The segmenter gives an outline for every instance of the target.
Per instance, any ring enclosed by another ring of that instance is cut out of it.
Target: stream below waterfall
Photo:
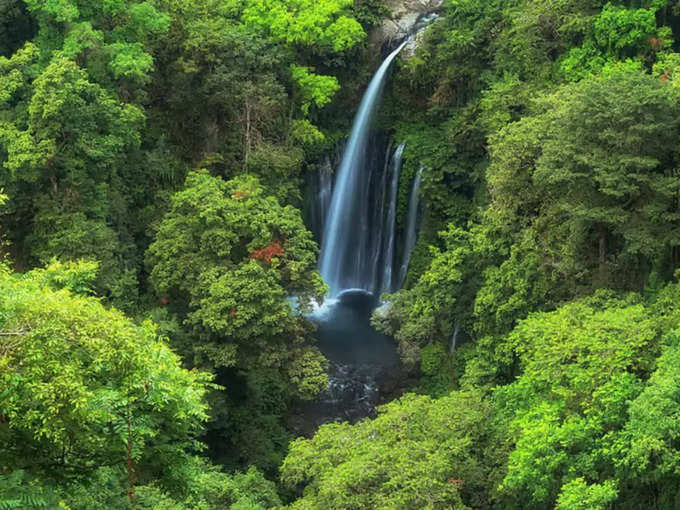
[[[317,325],[317,345],[330,362],[329,373],[330,381],[328,387],[315,401],[301,404],[292,413],[290,426],[297,433],[310,436],[321,424],[344,421],[355,422],[362,418],[375,416],[376,407],[398,396],[408,383],[408,376],[402,368],[393,339],[376,331],[369,322],[373,307],[371,302],[346,304],[336,300],[330,300],[309,317]]]

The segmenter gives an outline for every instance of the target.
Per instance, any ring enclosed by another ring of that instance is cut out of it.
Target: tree
[[[323,425],[312,439],[298,439],[293,442],[281,469],[283,482],[291,488],[303,489],[302,496],[291,505],[290,509],[333,508],[341,509],[406,508],[441,509],[448,508],[464,509],[469,502],[480,496],[487,477],[477,455],[484,435],[483,424],[488,416],[489,408],[476,393],[455,392],[438,400],[410,394],[380,408],[378,417],[352,425],[348,423]]]
[[[41,0],[27,0],[26,4],[30,13],[38,20],[38,39],[43,50],[43,57],[48,61],[54,55],[60,55],[76,60],[86,68],[95,81],[103,85],[115,83],[139,85],[148,81],[150,73],[153,69],[153,58],[149,51],[149,44],[169,29],[168,15],[158,11],[151,2],[131,0],[119,0],[103,4],[86,0],[67,0],[56,2]]]
[[[456,328],[455,320],[460,320],[466,302],[458,299],[467,283],[464,277],[468,269],[472,252],[467,231],[450,226],[449,230],[441,233],[445,246],[444,251],[431,247],[433,259],[426,271],[422,274],[412,289],[396,292],[387,310],[381,309],[377,310],[372,319],[373,324],[386,333],[394,336],[398,342],[402,360],[411,366],[418,361],[419,348],[433,341],[446,341],[452,337]]]
[[[281,207],[273,197],[268,197],[255,177],[245,175],[229,181],[212,177],[204,171],[188,175],[185,190],[174,195],[171,209],[160,225],[156,239],[149,249],[148,256],[152,282],[159,296],[168,296],[172,309],[180,313],[186,323],[204,339],[194,350],[198,356],[216,366],[232,366],[240,359],[257,359],[266,366],[284,367],[275,346],[302,355],[313,352],[304,347],[304,329],[286,297],[295,295],[302,309],[308,306],[311,299],[320,299],[326,289],[314,267],[317,247],[302,222],[299,212],[291,207]]]
[[[520,374],[514,383],[498,389],[499,412],[508,417],[507,429],[515,445],[509,457],[507,473],[500,489],[515,502],[521,502],[525,508],[552,508],[556,501],[564,508],[574,508],[575,498],[593,498],[594,507],[603,508],[620,494],[617,466],[623,460],[617,446],[620,435],[627,425],[629,403],[640,396],[646,378],[652,373],[660,348],[665,325],[635,297],[621,300],[605,293],[597,293],[595,297],[570,303],[553,312],[535,314],[520,323],[507,338],[505,348],[510,349],[518,359]]]
[[[220,403],[215,411],[226,415],[214,425],[229,430],[236,450],[245,453],[229,455],[238,459],[240,454],[259,461],[259,465],[271,469],[275,468],[286,442],[271,438],[287,434],[281,429],[283,415],[291,398],[312,399],[328,384],[327,361],[311,341],[310,324],[295,311],[288,298],[296,296],[298,310],[307,310],[312,299],[320,300],[327,289],[315,269],[317,248],[310,234],[305,228],[299,211],[290,206],[282,207],[275,198],[267,195],[256,177],[245,174],[229,181],[210,176],[206,171],[192,173],[187,177],[186,188],[173,196],[171,207],[159,227],[157,235],[147,254],[151,281],[160,299],[168,303],[168,308],[193,338],[182,349],[190,363],[211,368],[228,381],[224,383],[231,392],[216,397]],[[269,430],[272,437],[262,437],[255,441],[237,440],[242,435],[259,434]]]
[[[616,501],[618,494],[615,483],[610,480],[605,481],[603,484],[587,484],[583,478],[578,478],[565,485],[557,503],[557,509],[562,510],[604,510],[610,507],[613,502]]]
[[[678,126],[676,113],[680,105],[672,87],[649,75],[624,69],[620,72],[591,78],[563,88],[540,101],[537,113],[507,127],[492,142],[492,164],[489,170],[489,181],[492,198],[491,209],[511,228],[532,228],[543,240],[540,253],[544,266],[541,270],[554,272],[577,294],[579,285],[610,285],[626,289],[642,289],[651,271],[672,259],[679,241],[673,227],[678,218],[676,198],[680,183],[675,171],[678,149],[675,138]]]
[[[29,45],[7,63],[5,79],[11,83],[6,100],[25,100],[25,109],[19,109],[19,115],[9,122],[0,123],[0,145],[7,154],[4,167],[8,170],[1,179],[12,197],[12,217],[15,243],[25,243],[30,264],[46,263],[54,256],[65,259],[83,257],[95,258],[102,263],[98,286],[101,293],[129,306],[136,293],[136,271],[131,270],[124,254],[130,247],[125,245],[111,223],[123,223],[124,206],[116,208],[121,201],[120,168],[130,152],[139,147],[144,116],[138,107],[119,102],[110,92],[89,80],[86,72],[66,58],[55,58],[29,86],[33,92],[29,99],[22,96],[27,84],[20,80],[19,64],[30,65],[37,55],[34,47]],[[31,222],[33,228],[20,227]]]
[[[599,14],[593,17],[592,26],[588,26],[586,38],[582,45],[569,50],[560,63],[561,70],[565,78],[570,81],[575,81],[596,73],[605,72],[608,67],[625,65],[629,66],[645,64],[649,65],[664,54],[664,49],[672,46],[671,29],[666,26],[658,26],[656,20],[657,12],[666,8],[665,2],[649,2],[653,5],[649,8],[632,9],[607,3]]]
[[[12,275],[4,265],[0,275],[0,431],[2,436],[0,472],[23,470],[46,480],[58,481],[86,477],[101,466],[118,466],[126,472],[128,497],[132,502],[138,473],[157,473],[160,480],[171,481],[171,473],[188,460],[187,454],[195,447],[195,438],[207,418],[206,387],[211,378],[207,373],[182,369],[179,359],[157,335],[155,326],[149,321],[137,326],[118,311],[104,308],[97,299],[77,294],[67,288],[79,289],[92,278],[92,265],[82,264],[64,268],[55,266],[21,275]]]
[[[298,45],[322,52],[334,51],[339,53],[352,47],[366,37],[363,28],[351,15],[349,11],[353,0],[331,0],[322,4],[309,0],[284,1],[280,0],[248,0],[242,16],[245,23],[264,31],[276,40],[283,41],[292,46]]]
[[[640,501],[640,505],[647,505],[656,500],[660,507],[673,507],[680,497],[678,490],[678,467],[680,463],[680,444],[678,440],[678,418],[680,411],[680,382],[678,378],[680,358],[677,324],[677,300],[680,289],[677,283],[666,286],[661,290],[654,304],[655,313],[659,316],[666,331],[663,350],[656,361],[655,368],[639,395],[631,402],[628,411],[629,418],[617,442],[618,469],[619,475],[626,483],[628,495],[631,501]]]
[[[310,47],[294,45],[273,37],[244,20],[249,3],[203,0],[189,4],[166,1],[163,6],[171,15],[172,27],[157,55],[157,60],[163,71],[162,77],[152,89],[154,104],[162,106],[157,113],[168,119],[162,129],[169,127],[174,142],[180,147],[192,166],[205,166],[227,179],[244,171],[258,175],[264,186],[285,203],[300,205],[304,154],[303,149],[311,149],[324,141],[324,133],[311,122],[330,101],[339,87],[337,77],[315,74],[314,70],[320,63],[325,71],[340,67],[334,60],[341,57],[341,51],[327,53],[324,58],[310,53]],[[304,12],[319,9],[314,3],[298,7]],[[318,29],[323,27],[324,19],[316,19]],[[174,83],[169,89],[163,84],[167,81]]]
[[[19,508],[30,510],[38,510],[48,508],[57,508],[59,502],[55,493],[48,488],[42,485],[39,480],[33,479],[27,475],[23,470],[17,470],[4,474],[0,474],[0,508],[4,510]]]
[[[170,80],[174,85],[168,90],[164,83],[159,83],[157,102],[164,105],[162,114],[172,117],[171,133],[179,146],[193,164],[219,154],[226,176],[243,170],[252,150],[264,140],[280,141],[285,130],[288,99],[285,88],[285,68],[289,56],[284,48],[258,36],[245,28],[239,19],[238,11],[207,0],[190,4],[170,5],[166,7],[172,14],[172,30],[168,36],[167,45],[159,51],[158,59],[164,71],[163,81]],[[207,17],[206,12],[216,13]]]
[[[181,474],[184,487],[182,491],[169,491],[155,480],[136,487],[136,509],[143,510],[216,510],[227,508],[247,510],[261,510],[277,507],[281,504],[275,485],[254,468],[231,474],[224,473],[201,458],[193,457],[183,468]],[[60,487],[61,504],[70,510],[90,510],[96,508],[107,508],[113,510],[129,510],[130,506],[125,495],[125,488],[120,483],[120,478],[112,468],[101,468],[86,482],[76,482],[69,485]]]

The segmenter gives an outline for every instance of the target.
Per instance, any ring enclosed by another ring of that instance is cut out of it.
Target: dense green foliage
[[[677,386],[665,376],[677,346],[677,285],[672,283],[679,266],[677,228],[680,192],[676,66],[677,10],[664,2],[631,6],[608,3],[519,1],[507,4],[470,1],[450,2],[444,16],[429,31],[423,45],[398,76],[392,100],[410,103],[408,114],[393,110],[397,135],[407,141],[407,166],[424,162],[426,215],[407,289],[394,294],[390,308],[374,316],[373,324],[396,337],[404,361],[423,364],[423,390],[441,395],[441,382],[450,381],[451,395],[483,390],[492,408],[484,462],[490,474],[483,501],[463,497],[463,503],[474,508],[676,508],[678,501],[677,461],[671,461],[676,417]],[[438,362],[433,362],[433,344],[440,344]],[[667,393],[658,387],[664,377]]]
[[[201,449],[196,437],[207,418],[206,385],[212,377],[206,373],[182,369],[178,356],[170,350],[150,321],[137,326],[116,310],[108,310],[96,299],[86,295],[96,271],[96,264],[88,263],[61,265],[56,263],[43,270],[36,270],[21,276],[11,275],[4,265],[0,277],[0,335],[2,342],[0,409],[1,465],[0,496],[3,507],[12,508],[13,501],[40,509],[51,501],[73,499],[67,508],[95,508],[98,504],[85,502],[80,496],[93,488],[102,505],[107,495],[99,493],[101,481],[120,486],[119,492],[111,494],[111,505],[127,508],[125,493],[134,502],[136,489],[143,494],[152,488],[134,488],[137,483],[152,483],[160,495],[163,490],[180,496],[191,492],[194,481],[187,475],[220,477],[220,473],[199,465],[191,453]],[[58,496],[65,486],[71,487],[64,495]]]
[[[282,480],[292,486],[302,483],[307,485],[304,496],[293,504],[290,508],[462,508],[462,493],[475,500],[485,483],[485,468],[477,457],[486,437],[486,430],[482,425],[488,417],[488,408],[477,394],[458,392],[437,400],[422,396],[411,395],[383,407],[378,418],[351,426],[346,423],[323,426],[312,440],[296,440],[292,445],[288,456],[282,467]]]
[[[279,410],[289,398],[312,399],[328,384],[326,360],[309,339],[310,328],[304,319],[294,312],[286,296],[298,296],[299,307],[309,306],[310,299],[322,297],[326,288],[315,270],[316,246],[304,226],[299,212],[291,206],[282,207],[274,197],[267,197],[256,177],[242,175],[227,182],[203,172],[188,175],[185,189],[172,197],[170,209],[159,226],[156,238],[147,251],[151,282],[166,304],[172,320],[187,326],[187,344],[180,346],[186,358],[196,365],[218,370],[224,377],[234,374],[247,378],[247,415],[230,410],[224,392],[219,392],[212,407],[229,421],[214,426],[226,437],[230,437],[236,451],[248,449],[247,457],[264,467],[275,468],[280,462],[285,439],[276,444],[273,436],[285,436],[285,431],[277,421],[276,412],[256,409],[274,404]],[[277,388],[279,402],[267,403],[260,387],[263,383]],[[253,427],[253,421],[261,422],[259,427]]]
[[[313,344],[310,325],[296,314],[286,297],[296,295],[302,310],[326,291],[315,269],[317,248],[298,210],[307,155],[323,148],[327,136],[318,123],[362,51],[367,30],[383,9],[377,2],[314,2],[113,0],[0,1],[0,248],[3,257],[0,312],[0,426],[3,432],[0,466],[0,507],[138,508],[263,508],[281,504],[276,489],[253,466],[243,474],[227,475],[194,455],[205,451],[230,468],[243,470],[253,463],[274,473],[291,438],[284,421],[291,401],[312,399],[327,383],[327,361]]]
[[[405,285],[372,318],[373,325],[395,338],[404,365],[418,380],[410,392],[379,409],[376,418],[321,426],[313,436],[294,438],[289,421],[295,405],[314,399],[328,383],[328,362],[314,344],[313,326],[302,316],[327,290],[316,270],[318,247],[303,221],[304,179],[347,133],[361,91],[376,63],[366,51],[370,30],[391,11],[383,0],[0,0],[0,509],[372,509],[671,509],[680,507],[680,137],[680,9],[671,1],[612,2],[576,0],[445,0],[438,19],[419,37],[415,52],[399,60],[380,114],[379,127],[405,147],[397,217],[403,226],[412,179],[423,166],[421,229]]]

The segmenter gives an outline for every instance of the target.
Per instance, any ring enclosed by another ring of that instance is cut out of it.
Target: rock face
[[[443,0],[387,0],[387,5],[391,11],[391,16],[383,21],[381,25],[372,32],[369,43],[371,47],[378,51],[387,44],[393,43],[403,38],[417,30],[417,26],[423,19],[435,13],[440,10],[443,4]],[[414,48],[407,48],[406,56],[413,51]]]

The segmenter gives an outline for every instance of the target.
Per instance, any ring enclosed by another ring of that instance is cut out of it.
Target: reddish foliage
[[[237,310],[234,308],[232,308],[229,313],[230,317],[233,318],[237,315]]]
[[[660,76],[660,80],[663,82],[665,82],[669,80],[671,76],[670,74],[670,70],[665,70],[663,74]]]
[[[232,194],[232,198],[236,200],[241,200],[249,198],[252,192],[252,190],[237,190]]]
[[[464,481],[461,479],[457,479],[453,477],[452,476],[449,480],[449,483],[452,485],[459,485],[457,486],[463,485]]]
[[[169,302],[169,298],[166,296],[164,296],[159,299],[159,300],[162,306],[167,306]]]
[[[285,253],[280,243],[276,241],[272,241],[269,245],[264,248],[259,250],[255,250],[250,253],[250,257],[255,259],[264,261],[268,263],[271,262],[272,258],[281,256]]]
[[[661,39],[654,37],[650,37],[648,41],[649,41],[651,48],[655,51],[660,51],[664,49],[664,41]]]

